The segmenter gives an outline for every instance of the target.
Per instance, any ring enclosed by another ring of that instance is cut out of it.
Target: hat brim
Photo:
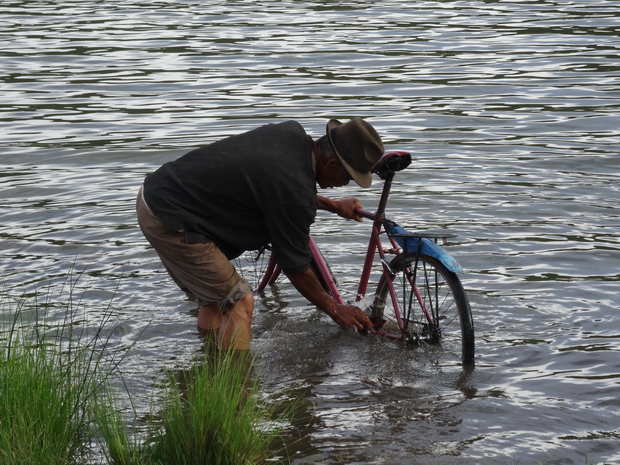
[[[332,139],[331,133],[332,129],[336,128],[342,124],[341,122],[335,119],[328,120],[326,131],[329,140],[333,149],[342,165],[343,165],[354,181],[361,187],[368,188],[372,183],[372,176],[371,172],[363,173],[356,170],[350,166],[338,151]]]

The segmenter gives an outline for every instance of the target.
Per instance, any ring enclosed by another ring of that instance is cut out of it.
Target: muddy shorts
[[[139,226],[146,238],[158,254],[164,266],[177,285],[184,291],[194,294],[201,305],[212,305],[217,304],[223,314],[233,304],[242,299],[251,289],[250,283],[241,278],[227,258],[213,242],[190,244],[186,243],[186,236],[184,231],[172,232],[166,229],[162,222],[155,216],[146,203],[141,188],[137,200],[136,206]]]

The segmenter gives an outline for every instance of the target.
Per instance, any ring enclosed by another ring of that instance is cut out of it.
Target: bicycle
[[[410,233],[393,221],[385,218],[385,211],[395,172],[405,169],[411,162],[411,154],[400,151],[386,153],[372,170],[384,181],[377,211],[373,213],[364,209],[356,209],[357,214],[372,221],[372,229],[354,305],[361,305],[367,293],[370,276],[378,254],[381,270],[381,275],[371,304],[365,309],[374,325],[368,333],[413,344],[428,344],[450,346],[446,349],[460,351],[462,364],[473,364],[475,350],[473,321],[467,295],[457,274],[463,271],[459,263],[438,244],[438,240],[457,236],[446,231],[431,232],[427,231]],[[324,289],[339,303],[345,303],[339,291],[335,277],[314,240],[310,235],[311,266]],[[256,292],[260,293],[269,285],[273,285],[281,272],[268,245],[251,258],[252,265],[261,277]],[[380,238],[387,235],[390,248],[384,248]],[[391,260],[387,261],[388,256],[395,256]]]

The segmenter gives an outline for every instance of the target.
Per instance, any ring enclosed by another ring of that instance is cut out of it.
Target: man
[[[331,188],[346,185],[352,179],[365,188],[371,184],[370,170],[383,154],[383,144],[375,129],[363,119],[355,119],[343,124],[336,120],[328,121],[326,135],[315,141],[294,121],[266,125],[243,134],[230,137],[192,151],[176,160],[165,164],[146,178],[137,200],[138,220],[143,233],[157,252],[170,275],[180,288],[195,295],[200,303],[197,325],[201,331],[216,331],[222,348],[249,349],[251,335],[251,323],[254,300],[249,283],[241,278],[229,261],[247,250],[254,250],[271,243],[278,264],[299,292],[342,327],[368,328],[372,325],[367,315],[357,307],[337,304],[322,288],[310,267],[309,232],[318,208],[358,221],[363,220],[353,211],[361,205],[357,199],[349,198],[337,201],[318,195],[316,186]]]

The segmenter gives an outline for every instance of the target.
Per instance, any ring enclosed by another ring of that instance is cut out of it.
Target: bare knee
[[[239,321],[244,321],[251,320],[253,311],[254,303],[254,297],[252,292],[248,292],[242,299],[231,306],[227,311],[224,316],[225,319],[233,319]]]

